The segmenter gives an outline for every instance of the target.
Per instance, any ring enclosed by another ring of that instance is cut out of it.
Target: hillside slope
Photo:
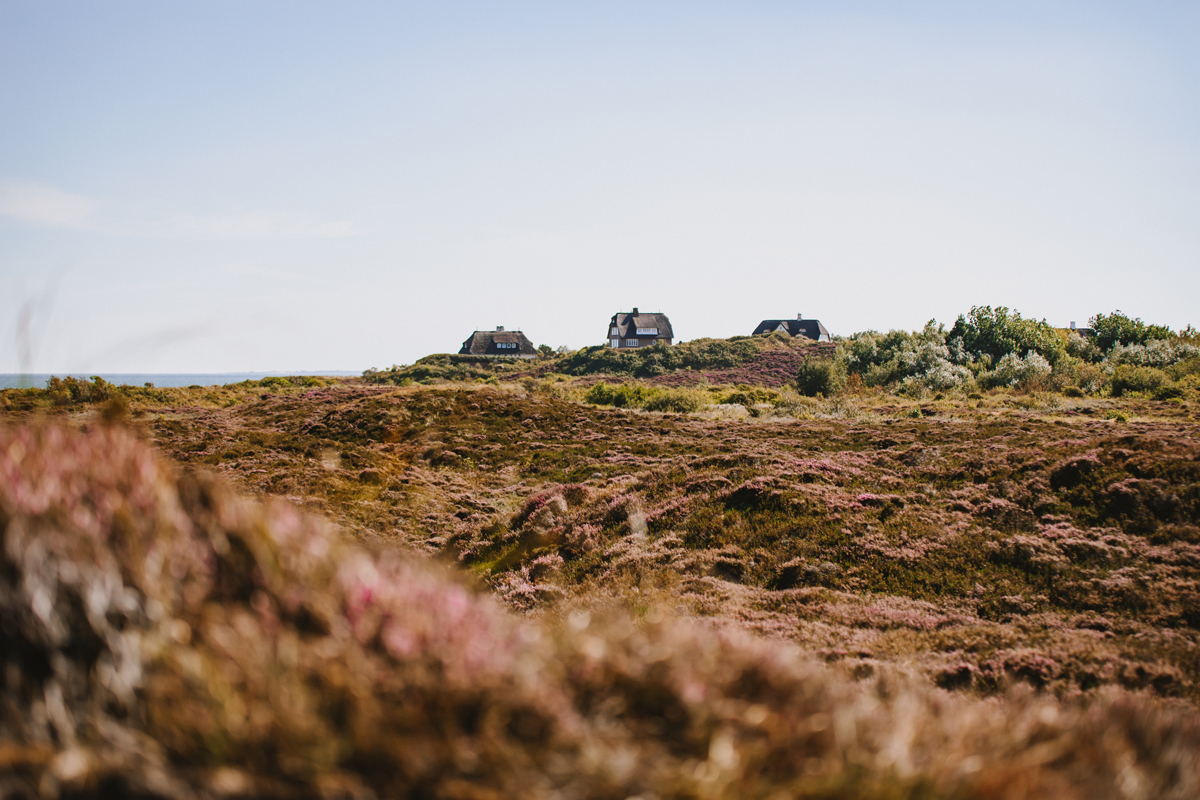
[[[529,612],[607,597],[648,604],[790,641],[866,675],[886,664],[914,666],[939,686],[990,693],[1016,681],[1065,695],[1112,685],[1198,702],[1200,597],[1200,476],[1196,425],[1187,404],[1143,400],[1041,399],[999,391],[979,401],[907,402],[894,398],[815,400],[804,418],[657,414],[589,406],[563,398],[554,383],[531,385],[392,388],[357,385],[248,392],[226,405],[150,405],[136,409],[135,424],[168,455],[186,466],[215,471],[256,494],[281,496],[341,523],[363,541],[392,543],[458,563],[512,607]]]

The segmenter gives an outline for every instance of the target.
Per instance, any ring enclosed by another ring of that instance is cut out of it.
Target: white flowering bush
[[[1077,333],[1071,332],[1068,336],[1065,347],[1067,355],[1080,360],[1091,363],[1097,363],[1103,359],[1104,353],[1091,337],[1083,336]]]
[[[970,370],[965,367],[944,360],[930,366],[920,377],[926,388],[936,391],[943,391],[964,386],[973,381],[973,376]]]
[[[995,369],[981,376],[981,382],[989,386],[1025,387],[1050,376],[1052,369],[1048,360],[1036,352],[1031,351],[1023,357],[1011,352],[1000,358]]]
[[[1200,356],[1200,346],[1178,339],[1152,339],[1143,344],[1115,344],[1108,353],[1107,361],[1110,366],[1125,365],[1164,368],[1186,359]]]
[[[838,350],[849,372],[861,374],[867,386],[882,386],[899,382],[902,389],[943,391],[965,385],[973,380],[972,371],[966,366],[973,360],[964,347],[960,337],[947,342],[944,327],[931,320],[921,332],[891,331],[885,335],[869,331],[853,335]]]

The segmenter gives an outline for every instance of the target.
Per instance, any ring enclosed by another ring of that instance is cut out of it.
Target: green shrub
[[[714,339],[699,339],[671,346],[661,343],[642,348],[614,349],[606,345],[586,347],[562,358],[554,367],[555,371],[568,375],[579,376],[595,374],[629,375],[639,377],[650,377],[679,369],[705,370],[731,368],[750,361],[769,345],[765,337],[736,337],[730,340]]]
[[[257,381],[258,385],[269,388],[312,387],[320,387],[326,385],[326,381],[316,376],[269,376]]]
[[[628,383],[618,385],[599,383],[589,389],[584,396],[585,401],[592,404],[628,408],[640,408],[651,411],[689,413],[711,403],[708,393],[700,389],[692,388],[660,388]]]
[[[1075,386],[1068,386],[1063,391],[1063,396],[1071,398],[1084,398],[1086,395],[1081,389]]]
[[[1177,386],[1169,385],[1153,390],[1152,395],[1155,400],[1168,400],[1182,398],[1185,393],[1183,389]]]
[[[482,380],[499,376],[506,377],[530,370],[529,360],[507,356],[496,356],[461,354],[434,354],[419,359],[411,366],[395,365],[385,370],[368,369],[362,375],[368,383],[382,384],[408,385],[414,382],[428,384],[440,381],[463,382]]]
[[[1068,356],[1091,363],[1097,363],[1103,359],[1104,353],[1096,343],[1094,337],[1081,335],[1072,331],[1065,339],[1065,351]]]
[[[661,389],[654,391],[643,402],[641,407],[650,411],[688,413],[696,411],[711,402],[707,393],[701,390],[692,388],[680,388],[676,389]]]
[[[961,339],[953,340],[953,348],[947,341],[944,326],[931,319],[921,331],[908,332],[895,330],[882,334],[871,331],[858,333],[840,343],[837,357],[848,373],[858,375],[866,386],[878,387],[903,382],[907,392],[921,393],[926,389],[941,391],[966,386],[973,380],[967,365],[972,360],[962,347]]]
[[[1042,385],[1051,374],[1052,369],[1048,360],[1035,351],[1030,351],[1024,358],[1014,353],[1008,353],[999,359],[995,369],[979,374],[979,382],[984,388],[1007,387],[1027,389]]]
[[[1188,376],[1200,376],[1200,357],[1192,357],[1177,362],[1168,367],[1168,372],[1172,378],[1178,381]]]
[[[587,391],[584,397],[586,402],[597,405],[608,405],[618,407],[641,407],[654,390],[649,387],[636,384],[624,384],[616,385],[604,383],[598,383]]]
[[[746,385],[739,385],[731,391],[719,396],[718,402],[722,404],[737,404],[750,408],[756,405],[766,403],[778,406],[783,402],[783,397],[778,391],[763,387],[757,387]]]
[[[884,387],[900,379],[902,374],[895,366],[894,362],[886,364],[874,364],[870,366],[862,376],[864,384],[869,387]]]
[[[1131,318],[1117,310],[1110,315],[1098,314],[1089,319],[1089,324],[1095,334],[1097,347],[1105,353],[1116,344],[1128,345],[1143,344],[1151,340],[1172,338],[1174,335],[1168,327],[1143,323],[1140,318]]]
[[[841,362],[831,359],[809,358],[802,362],[798,370],[796,386],[801,394],[812,397],[819,395],[831,396],[844,387],[846,379],[845,369]]]
[[[53,402],[57,405],[67,405],[81,403],[99,403],[109,400],[115,393],[119,393],[120,389],[99,376],[92,376],[91,381],[83,380],[72,377],[60,378],[53,376],[48,381],[46,390]]]
[[[1011,311],[1006,307],[974,306],[966,316],[960,315],[954,326],[947,335],[947,340],[961,339],[964,350],[975,357],[988,356],[994,364],[1008,354],[1023,356],[1035,351],[1053,365],[1057,365],[1066,352],[1065,344],[1054,328],[1044,321],[1022,318],[1019,312]]]
[[[1155,392],[1171,385],[1170,377],[1164,371],[1151,367],[1142,367],[1120,366],[1113,373],[1111,380],[1111,393],[1113,397],[1120,397],[1129,392]]]

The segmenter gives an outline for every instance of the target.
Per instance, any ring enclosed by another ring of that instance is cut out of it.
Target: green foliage
[[[646,386],[638,384],[628,384],[614,385],[601,382],[590,388],[584,398],[586,402],[598,405],[608,405],[618,407],[639,407],[650,395],[652,390]]]
[[[769,345],[761,337],[735,337],[729,340],[715,339],[700,339],[671,346],[661,343],[641,348],[614,349],[605,345],[586,347],[562,358],[556,366],[556,371],[575,376],[599,374],[628,375],[638,377],[650,377],[679,369],[705,370],[731,368],[750,361]]]
[[[1105,352],[1097,345],[1094,337],[1081,335],[1070,331],[1065,341],[1065,351],[1068,356],[1090,363],[1097,363],[1104,358]]]
[[[434,354],[419,359],[411,366],[395,365],[385,370],[368,369],[362,376],[368,383],[402,385],[414,383],[429,384],[439,382],[470,381],[496,379],[500,377],[513,376],[530,368],[528,360],[523,358],[462,354]]]
[[[1088,321],[1095,334],[1096,342],[1101,351],[1106,352],[1116,344],[1128,345],[1137,344],[1144,344],[1148,341],[1160,339],[1168,339],[1174,336],[1169,327],[1154,325],[1148,325],[1139,318],[1131,318],[1124,314],[1119,309],[1109,315],[1097,314]]]
[[[995,369],[980,374],[979,383],[985,388],[1004,387],[1028,389],[1041,386],[1052,373],[1051,364],[1034,350],[1022,357],[1014,353],[1009,353],[1000,358]]]
[[[1176,380],[1181,380],[1188,376],[1200,376],[1200,357],[1192,357],[1178,362],[1170,366],[1168,369],[1169,374]]]
[[[1169,376],[1161,370],[1151,367],[1120,366],[1114,370],[1111,380],[1111,392],[1113,397],[1120,397],[1129,392],[1136,392],[1155,393],[1170,387],[1172,382]]]
[[[709,395],[702,390],[691,388],[684,388],[672,389],[668,388],[655,391],[647,398],[642,406],[645,410],[652,411],[684,413],[694,412],[711,403]]]
[[[944,327],[931,319],[921,331],[912,333],[894,330],[884,334],[869,331],[857,334],[844,341],[839,348],[839,357],[848,373],[860,375],[867,386],[883,386],[899,382],[921,391],[926,388],[938,391],[957,387],[970,382],[971,373],[963,364],[970,360],[959,346],[952,350],[947,344]]]
[[[686,413],[695,411],[711,403],[708,394],[702,390],[691,388],[672,389],[629,383],[618,385],[599,383],[589,389],[584,397],[585,401],[593,404],[629,408],[640,408],[651,411]]]
[[[269,376],[256,381],[243,382],[249,385],[256,384],[265,388],[315,387],[326,386],[326,381],[316,376]]]
[[[975,358],[986,357],[993,364],[1010,353],[1023,357],[1035,351],[1055,367],[1065,355],[1065,344],[1055,329],[1043,320],[1039,321],[1022,318],[1019,312],[1011,311],[1007,307],[975,306],[964,318],[961,314],[948,335],[948,340],[961,339],[963,349]]]
[[[784,402],[784,398],[777,390],[746,385],[739,385],[732,390],[719,396],[718,402],[722,404],[735,404],[742,405],[748,408],[765,403],[778,406]]]
[[[49,379],[46,391],[55,405],[67,405],[106,402],[119,389],[99,376],[92,376],[90,381],[78,379],[72,377],[60,378],[53,376]]]
[[[820,395],[829,396],[834,394],[845,386],[846,374],[844,366],[841,361],[834,359],[824,359],[810,358],[802,362],[798,370],[796,386],[798,391],[802,394],[811,397]]]

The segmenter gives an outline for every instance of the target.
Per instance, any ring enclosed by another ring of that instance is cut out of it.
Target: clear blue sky
[[[601,344],[610,314],[633,307],[668,312],[680,339],[748,333],[761,318],[816,316],[834,333],[919,327],[932,317],[948,324],[975,304],[1005,305],[1059,325],[1116,309],[1176,328],[1200,322],[1200,8],[1196,2],[728,2],[480,3],[0,0],[0,372],[313,370],[382,367],[457,348],[475,328],[522,327],[537,344]]]

